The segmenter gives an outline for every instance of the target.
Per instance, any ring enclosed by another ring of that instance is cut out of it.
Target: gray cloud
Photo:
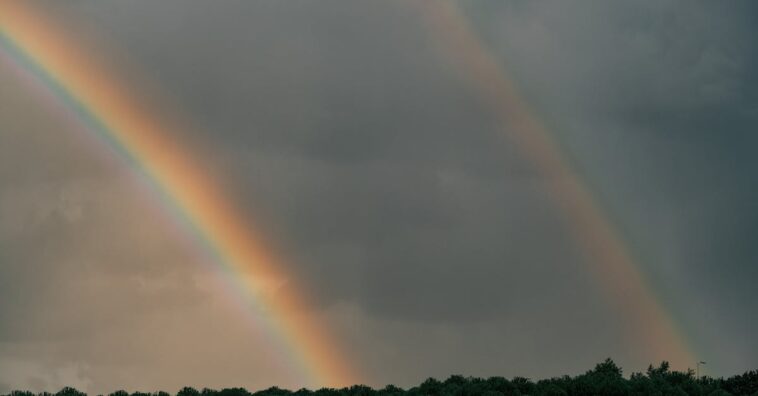
[[[426,377],[452,374],[549,376],[577,372],[610,355],[631,371],[645,368],[624,337],[624,312],[616,312],[583,264],[562,217],[547,194],[549,184],[498,131],[497,118],[482,106],[459,73],[434,51],[435,42],[416,13],[401,2],[230,2],[211,7],[201,2],[87,2],[47,4],[75,35],[99,34],[97,40],[137,68],[123,67],[119,74],[147,95],[145,100],[186,115],[195,128],[170,132],[198,155],[198,164],[213,173],[250,223],[262,229],[285,263],[302,279],[316,315],[329,323],[372,384],[413,384]],[[756,221],[754,175],[755,69],[750,6],[738,2],[731,8],[668,1],[629,5],[600,2],[484,2],[465,5],[468,18],[556,134],[643,263],[662,298],[719,376],[754,367],[755,292],[751,286],[758,252],[752,242]],[[32,92],[1,62],[0,131],[0,367],[2,387],[55,388],[66,382],[100,392],[122,387],[175,390],[180,386],[299,386],[298,379],[272,362],[275,355],[222,290],[222,286],[183,238],[163,220],[161,210],[122,164],[86,138],[81,126]]]

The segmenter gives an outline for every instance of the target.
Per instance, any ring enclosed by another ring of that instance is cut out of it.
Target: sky
[[[70,42],[121,80],[157,119],[183,120],[164,137],[181,147],[196,167],[209,174],[242,223],[256,231],[284,271],[296,277],[310,317],[327,327],[359,381],[373,386],[417,384],[429,377],[445,378],[452,374],[538,378],[581,373],[610,356],[629,374],[668,358],[647,339],[629,333],[642,326],[596,275],[573,234],[578,232],[552,192],[567,181],[543,171],[513,138],[499,108],[489,104],[476,82],[445,50],[452,38],[431,22],[432,1],[219,1],[82,1],[33,3],[39,16],[64,28]],[[747,0],[728,3],[647,0],[631,3],[592,1],[493,1],[462,2],[455,11],[554,141],[608,223],[630,253],[651,294],[692,354],[693,362],[674,361],[680,370],[705,360],[704,373],[720,377],[758,368],[758,242],[758,134],[758,47],[758,7]],[[266,388],[311,386],[289,368],[290,362],[216,267],[195,245],[131,164],[86,129],[90,128],[0,44],[0,392],[21,389],[54,391],[67,384],[89,392],[177,390],[184,386]]]

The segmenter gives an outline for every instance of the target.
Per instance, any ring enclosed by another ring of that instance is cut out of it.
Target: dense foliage
[[[292,391],[274,387],[252,393],[242,388],[228,388],[220,390],[204,389],[199,391],[189,387],[182,388],[175,396],[399,396],[403,395],[412,396],[438,395],[443,396],[472,396],[476,395],[493,396],[526,395],[548,396],[601,395],[617,396],[626,395],[685,396],[699,395],[717,396],[732,395],[743,395],[758,396],[758,371],[751,371],[727,378],[696,377],[694,371],[680,372],[670,370],[668,362],[663,362],[657,367],[650,366],[645,373],[634,373],[628,378],[623,377],[621,369],[612,360],[608,359],[587,372],[574,377],[566,376],[535,381],[521,377],[515,377],[511,380],[501,377],[493,377],[486,379],[454,375],[442,382],[431,377],[419,385],[406,390],[392,385],[376,390],[364,385],[355,385],[340,389],[324,388],[314,391],[306,389]],[[35,394],[27,391],[14,391],[5,396],[87,396],[74,388],[67,387],[54,394],[48,393]],[[107,396],[172,396],[165,392],[146,393],[138,392],[131,393],[121,390]]]

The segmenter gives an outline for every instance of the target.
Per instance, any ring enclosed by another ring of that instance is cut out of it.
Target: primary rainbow
[[[432,34],[438,41],[441,52],[451,62],[460,69],[462,73],[476,88],[485,106],[489,107],[498,117],[502,131],[546,177],[550,178],[549,189],[555,203],[563,212],[576,240],[586,255],[588,268],[628,320],[627,341],[629,355],[642,362],[653,362],[657,360],[668,360],[677,367],[687,367],[695,362],[694,353],[688,344],[686,334],[678,328],[675,320],[664,308],[643,273],[642,265],[634,259],[628,248],[598,204],[549,131],[528,106],[509,74],[472,29],[456,2],[447,0],[417,2]]]
[[[258,326],[263,329],[279,352],[285,354],[288,367],[295,369],[306,386],[340,386],[355,382],[356,378],[322,325],[309,317],[292,276],[284,273],[247,225],[241,222],[238,214],[199,165],[192,160],[181,146],[167,137],[171,127],[143,108],[137,98],[129,94],[128,86],[123,84],[66,40],[65,30],[56,27],[49,18],[44,18],[39,11],[29,7],[27,2],[1,1],[0,6],[0,50],[43,85],[84,123],[89,131],[121,155],[140,176],[153,188],[166,208],[213,260],[228,274],[225,278],[233,284],[251,311]]]

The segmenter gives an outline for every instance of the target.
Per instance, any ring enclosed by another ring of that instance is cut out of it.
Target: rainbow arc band
[[[138,98],[130,94],[130,90],[116,78],[117,74],[98,67],[68,39],[65,31],[27,2],[1,1],[0,6],[0,51],[44,86],[86,125],[89,133],[115,151],[154,191],[165,208],[183,227],[189,236],[212,260],[246,306],[256,324],[267,336],[266,341],[286,356],[286,364],[302,378],[305,386],[342,386],[358,381],[325,326],[309,317],[294,276],[284,273],[275,259],[260,243],[262,239],[240,220],[235,209],[198,165],[194,163],[180,144],[168,138],[170,127],[141,107]],[[283,282],[288,286],[272,292],[272,286]]]
[[[629,319],[626,340],[628,353],[640,362],[669,361],[677,367],[688,367],[695,359],[685,333],[678,328],[673,316],[665,310],[643,273],[642,265],[633,258],[630,251],[588,189],[582,177],[573,167],[556,139],[526,102],[508,72],[477,35],[456,1],[444,0],[415,2],[421,7],[420,14],[425,16],[426,25],[439,44],[438,48],[444,59],[454,65],[476,90],[483,103],[497,115],[503,136],[511,143],[549,179],[549,192],[563,214],[576,242],[585,254],[588,270],[621,312]]]

